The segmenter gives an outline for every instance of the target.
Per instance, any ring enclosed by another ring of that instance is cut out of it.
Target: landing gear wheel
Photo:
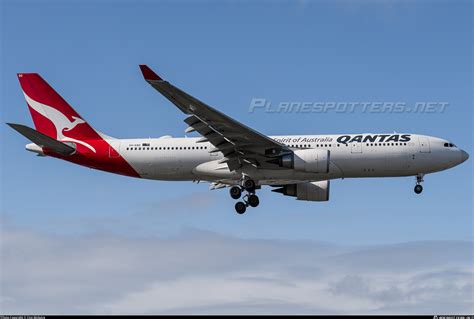
[[[422,192],[423,188],[421,185],[416,185],[414,189],[414,191],[416,194],[420,194]]]
[[[248,204],[252,207],[257,207],[259,204],[259,199],[257,195],[253,194],[251,194],[250,196],[249,194],[248,200]]]
[[[230,191],[230,196],[234,199],[238,199],[240,198],[242,193],[241,188],[237,186],[233,186],[232,188],[231,186],[229,193]]]
[[[237,202],[235,205],[235,209],[238,214],[244,214],[246,210],[246,206],[245,203],[241,202]]]
[[[243,183],[243,187],[248,191],[250,192],[254,192],[256,184],[254,183],[256,182],[251,179],[245,179]]]

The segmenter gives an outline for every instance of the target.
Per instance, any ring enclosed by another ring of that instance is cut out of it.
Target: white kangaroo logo
[[[84,142],[64,135],[62,131],[70,131],[76,126],[80,124],[87,123],[82,119],[73,115],[73,120],[72,122],[62,113],[56,109],[50,106],[43,104],[32,99],[27,94],[23,92],[26,99],[30,107],[45,117],[51,120],[55,126],[58,140],[63,142],[66,141],[74,142],[82,145],[88,148],[95,153],[97,152],[92,146]]]

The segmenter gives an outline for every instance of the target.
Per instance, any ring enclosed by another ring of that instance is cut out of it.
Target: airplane
[[[259,198],[255,193],[263,186],[273,187],[272,191],[304,201],[329,201],[330,180],[349,178],[416,176],[415,193],[421,194],[424,175],[455,167],[468,159],[468,153],[447,140],[430,136],[407,133],[377,133],[326,135],[301,135],[267,136],[233,119],[181,90],[160,77],[146,65],[139,65],[145,81],[188,116],[184,120],[187,126],[185,133],[198,132],[202,137],[173,138],[167,135],[157,138],[123,139],[114,138],[94,129],[37,73],[18,73],[18,78],[36,129],[24,125],[11,123],[7,124],[32,142],[26,145],[26,149],[40,156],[49,156],[91,168],[132,177],[155,180],[209,182],[211,189],[229,188],[230,196],[237,201],[234,208],[239,215],[245,213],[247,208],[259,206]]]

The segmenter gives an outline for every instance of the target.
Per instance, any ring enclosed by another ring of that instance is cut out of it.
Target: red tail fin
[[[86,140],[100,139],[98,133],[63,99],[39,74],[33,73],[19,73],[18,78],[36,128],[39,132],[61,141],[68,141],[81,144],[87,147],[88,144],[79,142]]]
[[[12,127],[35,142],[35,138],[42,146],[49,144],[56,148],[54,152],[43,149],[44,153],[51,156],[58,157],[71,162],[93,168],[129,176],[141,177],[119,153],[120,141],[115,142],[113,147],[109,142],[116,140],[95,131],[44,79],[40,75],[33,73],[19,73],[18,77],[37,131],[59,141],[71,143],[58,144],[33,132],[18,125]],[[72,147],[74,153],[69,152]],[[65,151],[66,156],[60,152]],[[32,139],[30,134],[34,135]]]

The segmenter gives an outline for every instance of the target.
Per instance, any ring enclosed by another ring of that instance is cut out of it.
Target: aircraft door
[[[429,139],[426,137],[419,137],[420,151],[422,153],[429,153],[431,152]]]
[[[351,153],[362,153],[362,143],[360,142],[352,142],[351,145]]]

